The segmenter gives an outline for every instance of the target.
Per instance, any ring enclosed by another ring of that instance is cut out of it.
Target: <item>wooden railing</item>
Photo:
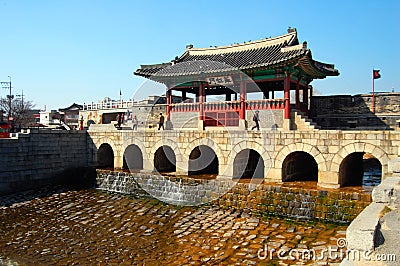
[[[285,107],[285,100],[283,99],[268,99],[264,100],[247,100],[246,103],[246,110],[265,110],[270,109],[274,110],[279,109],[284,109]]]
[[[246,100],[246,110],[262,110],[273,109],[271,110],[280,109],[284,109],[285,105],[284,99],[268,99],[264,100]],[[205,112],[220,111],[233,111],[237,112],[240,108],[240,101],[223,101],[219,102],[207,102],[203,103],[204,109]],[[199,103],[180,103],[176,104],[171,104],[171,112],[197,112],[200,110]]]
[[[204,103],[204,110],[207,111],[238,111],[240,108],[240,102],[238,101],[226,101],[224,102],[208,102]]]
[[[177,104],[170,104],[171,112],[197,112],[200,110],[199,103],[181,103]]]

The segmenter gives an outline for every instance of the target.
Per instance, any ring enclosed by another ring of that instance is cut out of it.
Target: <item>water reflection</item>
[[[376,167],[371,167],[365,170],[364,169],[363,182],[363,187],[366,189],[371,189],[381,183],[381,179],[382,173],[381,169]]]

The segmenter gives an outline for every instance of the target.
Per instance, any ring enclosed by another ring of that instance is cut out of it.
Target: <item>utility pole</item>
[[[10,122],[11,117],[12,101],[13,96],[12,93],[12,83],[11,76],[8,76],[10,80],[9,82],[1,82],[1,84],[3,87],[4,88],[8,88],[6,87],[8,84],[9,90],[9,105],[8,120],[9,124]]]
[[[13,98],[12,91],[12,85],[11,76],[8,76],[10,80],[9,83],[9,107],[8,120],[10,124],[11,120],[10,122],[11,117],[12,101],[12,96]]]

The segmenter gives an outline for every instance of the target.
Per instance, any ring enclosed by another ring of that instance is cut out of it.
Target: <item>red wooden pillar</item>
[[[246,110],[246,102],[245,104],[246,96],[246,84],[244,80],[243,79],[240,83],[240,101],[239,118],[243,120],[247,119],[246,118],[245,116]]]
[[[300,102],[300,96],[299,98],[300,90],[300,79],[301,81],[300,77],[297,81],[296,86],[295,96],[296,104],[296,109],[299,110],[300,110],[301,107]]]
[[[199,90],[199,120],[203,121],[204,119],[204,105],[203,105],[205,98],[205,85],[202,83],[200,83]]]
[[[286,75],[286,77],[284,81],[284,98],[285,102],[284,117],[286,119],[290,119],[290,73],[287,72]]]

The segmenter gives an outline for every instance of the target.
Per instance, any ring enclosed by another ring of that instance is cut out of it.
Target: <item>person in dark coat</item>
[[[257,110],[254,115],[253,118],[253,122],[254,120],[255,124],[252,128],[251,130],[255,129],[256,127],[258,131],[259,129],[260,131],[259,123],[260,119],[259,118],[259,111]]]
[[[160,113],[159,125],[158,130],[160,130],[161,126],[164,131],[164,117],[162,113]]]

